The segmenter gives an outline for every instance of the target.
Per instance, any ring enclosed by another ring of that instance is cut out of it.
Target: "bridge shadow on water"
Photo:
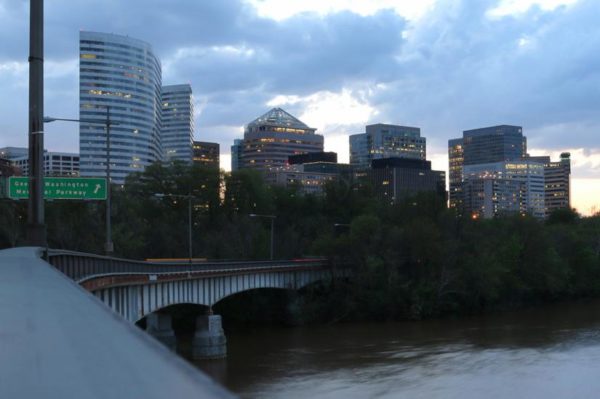
[[[196,329],[196,320],[198,316],[207,314],[211,312],[222,317],[224,331],[226,336],[230,333],[240,334],[270,326],[293,326],[298,324],[298,318],[296,312],[296,303],[305,291],[304,288],[300,293],[294,290],[262,288],[242,292],[225,298],[216,304],[212,309],[207,306],[194,304],[180,304],[168,306],[159,310],[160,313],[165,313],[171,316],[172,324],[177,343],[176,350],[179,355],[201,369],[218,382],[223,383],[227,380],[227,359],[209,359],[199,360],[193,358],[193,340]],[[135,323],[140,328],[146,330],[147,316]]]

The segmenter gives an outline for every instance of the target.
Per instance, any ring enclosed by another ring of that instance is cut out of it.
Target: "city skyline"
[[[287,12],[272,2],[204,2],[198,5],[175,1],[168,10],[156,3],[140,8],[133,3],[55,3],[46,5],[46,115],[60,117],[78,117],[78,35],[80,29],[127,35],[149,42],[163,61],[164,84],[190,82],[196,97],[195,140],[218,142],[224,151],[221,166],[231,164],[227,152],[235,138],[242,138],[244,125],[273,107],[281,107],[325,135],[325,150],[339,152],[341,163],[348,160],[348,135],[362,133],[366,124],[383,123],[418,126],[428,141],[428,153],[435,169],[447,170],[447,141],[465,130],[499,124],[522,125],[532,155],[550,154],[554,160],[564,151],[572,152],[573,206],[585,214],[600,203],[600,147],[594,140],[600,119],[595,113],[597,72],[592,68],[598,57],[593,51],[600,36],[594,17],[600,9],[592,0],[514,1],[439,1],[414,6],[407,2],[333,2],[326,7],[312,2],[286,2]],[[0,2],[3,34],[16,38],[0,51],[0,80],[5,93],[0,124],[0,146],[26,146],[27,103],[13,100],[27,97],[27,2]],[[78,151],[77,126],[47,125],[46,148],[51,151]],[[150,29],[160,22],[165,29]],[[164,18],[165,11],[175,22]],[[234,26],[227,21],[240,21]]]

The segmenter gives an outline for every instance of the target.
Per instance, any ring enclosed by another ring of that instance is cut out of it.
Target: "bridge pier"
[[[226,347],[226,338],[222,328],[221,315],[212,315],[212,311],[209,311],[209,314],[201,315],[196,318],[196,330],[192,344],[192,357],[195,359],[214,359],[226,357],[227,350]]]
[[[146,332],[161,342],[171,350],[175,351],[176,347],[176,339],[174,331],[172,327],[172,319],[170,314],[154,312],[148,315],[146,319]]]

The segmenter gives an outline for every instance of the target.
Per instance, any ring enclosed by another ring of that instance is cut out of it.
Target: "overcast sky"
[[[324,135],[326,149],[338,152],[342,161],[348,160],[348,135],[363,132],[365,124],[381,122],[420,127],[428,142],[428,155],[437,169],[447,169],[447,139],[461,136],[462,130],[499,124],[522,125],[528,139],[530,153],[553,155],[570,150],[573,161],[573,205],[587,215],[594,205],[600,207],[600,7],[599,0],[298,0],[95,0],[54,0],[45,2],[45,115],[72,118],[78,117],[78,30],[90,30],[127,35],[149,42],[162,62],[164,84],[191,83],[196,105],[196,139],[221,143],[222,167],[229,168],[229,148],[235,138],[242,138],[243,126],[275,105],[282,107]],[[28,1],[0,0],[0,142],[0,146],[27,146]],[[53,151],[78,151],[77,125],[57,122],[46,126],[46,148]]]

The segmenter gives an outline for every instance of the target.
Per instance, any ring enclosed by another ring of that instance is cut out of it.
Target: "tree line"
[[[298,187],[267,186],[259,174],[249,169],[228,173],[200,166],[176,163],[150,165],[142,172],[130,175],[123,186],[113,186],[112,226],[115,255],[134,259],[157,258],[186,258],[188,254],[188,196],[192,197],[193,257],[212,259],[268,259],[270,249],[270,220],[250,217],[251,213],[275,215],[275,258],[288,259],[310,256],[328,256],[334,267],[343,265],[352,268],[352,277],[333,281],[332,285],[311,287],[299,295],[286,296],[291,316],[300,322],[373,319],[382,320],[415,319],[451,314],[473,313],[568,298],[591,297],[600,295],[600,216],[582,217],[570,209],[553,213],[546,221],[519,215],[479,221],[460,217],[435,195],[421,194],[396,204],[378,200],[367,186],[343,179],[327,184],[322,196],[302,195]],[[105,237],[105,210],[103,202],[54,200],[45,202],[49,247],[102,254]],[[0,204],[0,248],[20,245],[24,239],[27,202],[2,200]]]

